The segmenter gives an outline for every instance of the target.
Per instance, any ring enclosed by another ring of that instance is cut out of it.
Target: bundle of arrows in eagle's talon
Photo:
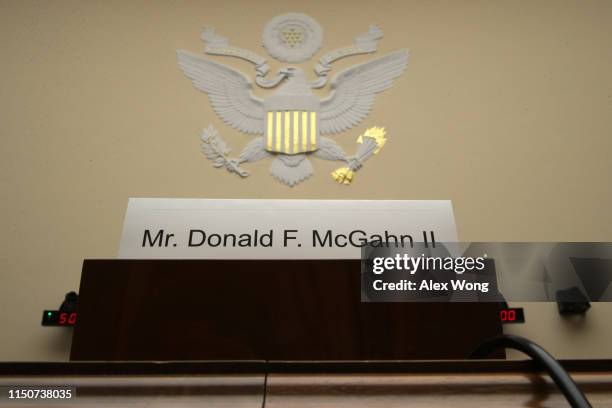
[[[384,127],[371,127],[363,135],[358,138],[357,143],[362,144],[355,155],[347,160],[348,167],[342,167],[337,169],[331,173],[332,178],[337,182],[341,184],[348,185],[352,182],[354,176],[354,172],[361,168],[364,162],[372,156],[380,151],[386,142],[385,134],[386,134]]]

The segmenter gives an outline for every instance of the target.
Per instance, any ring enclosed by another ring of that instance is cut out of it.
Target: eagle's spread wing
[[[196,54],[183,50],[178,50],[177,53],[179,65],[187,76],[191,79],[196,88],[208,94],[212,106],[215,111],[226,124],[248,134],[264,134],[264,114],[263,101],[252,94],[252,82],[242,73],[224,65],[204,59]]]
[[[408,61],[408,50],[401,50],[368,62],[357,65],[339,72],[331,82],[332,92],[329,96],[321,101],[320,122],[320,130],[322,134],[338,133],[348,129],[358,124],[370,113],[374,100],[375,94],[383,91],[390,87],[394,79],[403,73]]]

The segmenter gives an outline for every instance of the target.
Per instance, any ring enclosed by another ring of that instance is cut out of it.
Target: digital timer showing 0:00
[[[524,316],[524,312],[523,308],[506,308],[500,310],[500,321],[503,323],[524,323],[525,319]]]
[[[43,312],[42,325],[45,326],[66,326],[70,327],[75,325],[77,320],[77,312],[70,312],[56,311],[46,310]]]

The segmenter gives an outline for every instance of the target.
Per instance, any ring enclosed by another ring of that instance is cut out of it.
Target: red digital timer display
[[[45,326],[64,326],[71,327],[75,325],[77,320],[77,312],[72,312],[56,311],[46,310],[43,312],[42,325]]]
[[[524,323],[525,321],[524,312],[523,308],[505,308],[500,310],[500,320],[503,324],[514,323]]]

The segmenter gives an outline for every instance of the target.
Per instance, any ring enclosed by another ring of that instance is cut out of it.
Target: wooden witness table
[[[63,401],[12,401],[2,396],[0,407],[38,406],[43,407],[228,407],[236,408],[275,407],[291,408],[306,407],[332,408],[345,407],[504,407],[562,407],[569,406],[547,374],[543,373],[530,361],[508,361],[488,360],[470,361],[451,361],[377,362],[210,362],[179,362],[95,363],[83,362],[61,363],[0,363],[0,387],[13,386],[72,386],[76,388],[76,398]],[[594,407],[612,407],[612,360],[569,360],[561,362],[585,393]]]

